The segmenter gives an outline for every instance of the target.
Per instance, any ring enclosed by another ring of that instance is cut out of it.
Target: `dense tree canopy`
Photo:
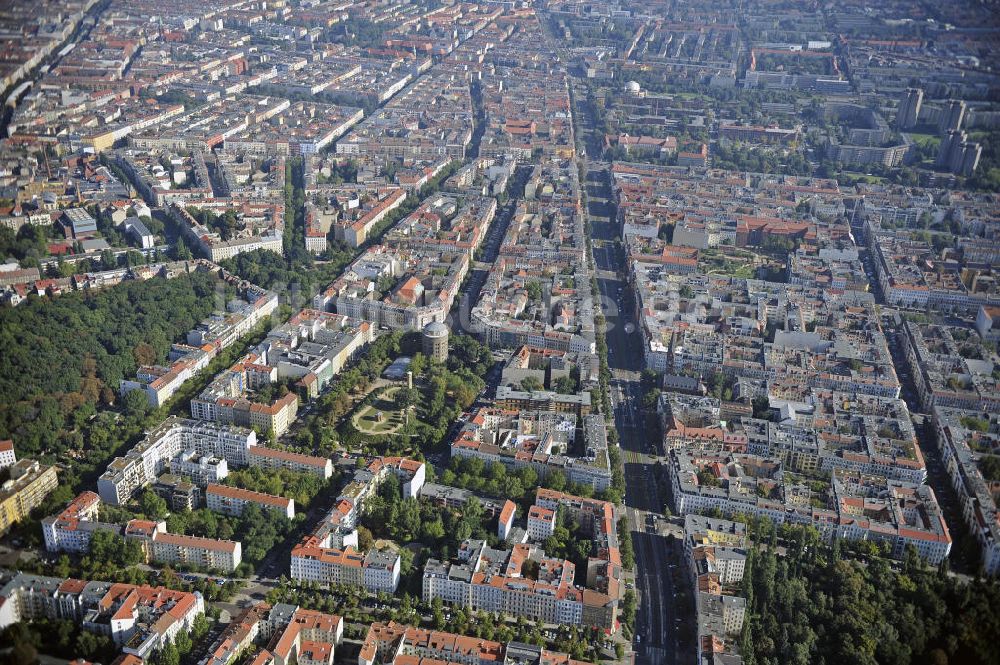
[[[46,227],[29,224],[25,224],[16,232],[8,227],[0,227],[0,259],[11,257],[21,261],[24,267],[38,267],[40,258],[47,256],[46,244],[49,238]]]
[[[899,571],[893,570],[885,559],[867,555],[864,562],[841,557],[842,544],[822,545],[802,529],[791,529],[787,557],[777,557],[772,549],[751,551],[744,583],[752,618],[742,639],[748,665],[817,665],[847,663],[862,665],[905,665],[911,663],[932,663],[973,665],[998,662],[995,646],[1000,638],[1000,616],[995,609],[1000,603],[1000,585],[994,580],[963,583],[943,570],[925,568],[912,550]]]
[[[57,453],[78,445],[69,434],[95,413],[96,404],[113,402],[121,379],[133,376],[140,361],[163,361],[171,344],[215,309],[215,292],[218,282],[212,275],[197,273],[166,280],[155,279],[144,282],[129,282],[93,293],[73,293],[54,298],[31,299],[18,307],[0,310],[0,341],[4,349],[4,362],[0,364],[0,438],[13,438],[20,453],[27,456],[46,451]]]
[[[266,510],[255,504],[247,504],[240,517],[229,517],[211,511],[205,508],[192,511],[174,512],[166,520],[168,532],[228,540],[237,540],[243,543],[243,561],[241,573],[249,572],[275,547],[287,538],[305,517],[304,513],[298,513],[295,520],[289,520],[280,511]]]
[[[116,657],[118,652],[110,636],[98,634],[84,630],[79,624],[68,620],[57,620],[41,619],[36,621],[13,623],[0,632],[0,644],[13,647],[12,651],[5,653],[2,662],[12,665],[33,665],[38,662],[38,655],[40,651],[50,656],[60,657],[67,660],[79,657],[96,662],[110,662]]]
[[[313,473],[292,471],[288,469],[266,469],[259,467],[230,471],[224,482],[228,485],[293,499],[297,510],[305,510],[321,490],[328,486],[328,482]]]

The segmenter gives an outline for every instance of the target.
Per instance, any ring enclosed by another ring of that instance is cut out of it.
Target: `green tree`
[[[415,388],[410,388],[404,387],[398,389],[395,395],[395,407],[401,410],[408,408],[419,403],[420,399],[420,392]]]
[[[11,650],[3,660],[10,665],[35,665],[38,661],[38,653],[33,640],[33,636],[25,623],[14,623],[7,627],[0,635],[0,642],[11,646]]]
[[[578,390],[578,381],[571,376],[562,376],[557,378],[553,387],[557,393],[564,394],[575,394]]]
[[[560,470],[554,470],[546,476],[544,484],[548,488],[557,491],[561,491],[565,490],[567,481],[565,476]]]
[[[520,386],[522,390],[530,392],[535,391],[540,391],[544,389],[543,383],[533,376],[528,376],[522,380]]]
[[[168,640],[165,646],[160,649],[153,658],[155,665],[180,665],[180,654],[174,643]]]
[[[178,633],[175,639],[175,647],[180,657],[186,656],[190,652],[193,647],[192,637],[185,631],[181,630]]]
[[[147,488],[140,497],[140,511],[149,518],[157,520],[164,518],[168,512],[168,507],[165,500],[150,489]]]
[[[627,589],[624,594],[620,605],[622,621],[630,628],[634,626],[637,608],[637,599],[633,590]]]
[[[63,578],[69,577],[71,572],[71,563],[69,558],[66,554],[61,554],[58,559],[55,566],[53,572],[55,576]]]
[[[374,538],[372,532],[367,528],[363,526],[358,526],[358,546],[361,551],[368,551],[374,546]]]
[[[445,615],[443,608],[443,602],[440,597],[435,597],[432,601],[431,605],[432,611],[433,623],[436,630],[443,630],[446,624]]]
[[[192,639],[197,642],[207,635],[210,628],[207,618],[202,612],[196,616],[192,624],[191,635]]]
[[[770,406],[768,397],[766,395],[762,396],[756,397],[752,400],[753,418],[763,419],[768,418],[770,411]]]
[[[114,252],[110,249],[106,249],[101,252],[101,262],[104,270],[111,270],[118,267],[118,261]]]
[[[423,537],[426,542],[433,543],[437,542],[445,537],[445,530],[443,522],[440,518],[432,521],[425,522],[422,526]]]

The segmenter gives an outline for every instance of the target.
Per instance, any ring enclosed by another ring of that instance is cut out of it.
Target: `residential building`
[[[253,504],[264,510],[274,511],[283,515],[289,519],[294,518],[295,512],[294,500],[286,498],[224,485],[209,484],[205,491],[206,505],[211,510],[234,516],[241,516],[246,505]]]
[[[85,553],[89,551],[90,539],[95,531],[104,530],[120,532],[121,526],[99,522],[100,497],[94,492],[84,491],[70,502],[65,509],[55,516],[49,516],[42,519],[42,528],[46,549],[51,552],[62,551],[77,553]]]
[[[516,512],[516,505],[511,500],[507,499],[504,503],[498,518],[497,536],[501,541],[505,541],[510,534]]]
[[[228,623],[208,649],[205,656],[198,661],[198,665],[230,665],[252,647],[260,634],[262,626],[266,628],[268,624],[267,619],[272,607],[268,603],[258,602],[242,610]]]
[[[529,538],[537,542],[542,542],[553,534],[556,526],[556,511],[535,505],[533,505],[529,510],[527,518],[527,530]]]
[[[324,479],[329,479],[333,472],[333,464],[329,458],[314,456],[259,446],[250,449],[249,456],[249,465],[262,468],[279,469],[288,469],[293,471],[311,473],[319,476]]]
[[[104,501],[113,505],[120,505],[125,502],[138,490],[152,483],[156,477],[166,470],[170,461],[187,451],[193,450],[199,455],[224,459],[234,467],[244,467],[251,463],[249,452],[257,445],[256,433],[249,429],[219,425],[172,416],[151,431],[123,457],[115,458],[98,480],[98,491]]]
[[[56,467],[43,465],[31,459],[22,459],[7,467],[3,472],[5,478],[0,486],[0,534],[4,533],[14,524],[28,517],[31,510],[40,505],[47,495],[58,486]]]
[[[896,116],[896,128],[902,131],[911,129],[917,125],[920,117],[921,106],[924,98],[924,91],[919,88],[908,88],[901,94]]]
[[[985,307],[981,305],[977,314],[975,323],[975,327],[981,338],[986,341],[997,342],[1000,338],[1000,307],[996,306]]]
[[[922,557],[934,566],[949,555],[952,540],[933,490],[927,486],[840,470],[832,472],[830,482],[818,496],[800,478],[786,473],[780,461],[770,457],[727,453],[717,450],[703,452],[671,450],[667,464],[677,513],[703,514],[716,509],[728,516],[740,513],[752,516],[767,517],[776,523],[808,524],[817,528],[824,539],[871,540],[886,543],[892,556],[902,558],[908,546],[913,546]],[[810,501],[814,498],[819,500],[819,506]]]
[[[125,656],[147,659],[175,638],[179,632],[190,632],[197,616],[204,613],[205,607],[201,594],[156,587],[19,574],[7,578],[0,592],[0,629],[20,621],[47,620],[69,620],[85,631],[109,636]]]
[[[156,530],[151,537],[150,555],[151,560],[161,564],[175,565],[180,564],[192,565],[211,570],[219,570],[228,573],[234,572],[241,562],[242,550],[240,542],[172,534]]]
[[[357,520],[364,511],[364,503],[391,474],[400,479],[403,498],[416,498],[424,484],[425,468],[423,462],[397,457],[375,458],[368,466],[357,471],[352,481],[342,491],[328,514],[291,551],[290,575],[293,579],[316,582],[323,585],[344,584],[363,587],[371,591],[395,592],[399,582],[400,558],[394,551],[371,550],[365,553],[357,550]]]
[[[1000,485],[983,471],[983,462],[1000,451],[1000,418],[994,413],[985,413],[935,405],[932,412],[937,443],[946,471],[957,496],[962,518],[970,535],[978,545],[981,565],[988,576],[1000,573],[1000,517],[997,506],[997,497],[1000,492]]]
[[[475,457],[489,464],[499,461],[512,471],[532,467],[542,480],[555,470],[562,472],[569,481],[590,486],[596,491],[603,491],[611,485],[611,473],[608,458],[606,426],[603,415],[593,414],[584,416],[578,430],[576,414],[535,410],[519,411],[515,408],[497,406],[480,408],[461,417],[461,427],[451,443],[451,455],[459,457]],[[583,456],[572,455],[571,450],[583,451]]]
[[[123,395],[132,390],[143,390],[152,408],[158,408],[167,402],[186,381],[206,367],[216,355],[248,333],[263,319],[276,311],[278,304],[278,296],[234,276],[218,267],[207,263],[197,263],[197,270],[217,271],[223,280],[237,286],[244,300],[229,302],[226,314],[213,314],[188,333],[186,344],[172,344],[168,366],[156,365],[140,367],[134,380],[122,379],[119,390]]]
[[[13,440],[4,440],[0,442],[0,469],[12,466],[17,461],[13,443]]]
[[[507,551],[494,550],[481,541],[465,541],[460,548],[458,560],[450,564],[430,558],[425,565],[423,577],[423,601],[428,602],[440,597],[446,603],[467,607],[470,611],[504,612],[545,623],[596,625],[612,631],[617,602],[606,594],[573,585],[575,566],[571,562],[547,557],[542,549],[520,544]],[[522,567],[530,560],[538,565],[537,580],[523,576]]]

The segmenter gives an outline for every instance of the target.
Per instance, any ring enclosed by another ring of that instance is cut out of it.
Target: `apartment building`
[[[262,626],[267,627],[267,619],[272,607],[268,603],[258,602],[244,609],[232,619],[210,646],[203,657],[198,661],[198,665],[230,665],[248,649],[252,647],[260,634]]]
[[[350,134],[336,143],[336,154],[356,157],[399,158],[412,160],[431,161],[444,157],[451,159],[464,159],[466,149],[471,141],[473,129],[473,111],[469,86],[462,80],[443,72],[437,75],[430,73],[419,78],[400,92],[386,105],[354,127]],[[392,129],[401,126],[409,127],[406,132],[399,132]],[[420,122],[410,122],[419,116]]]
[[[312,473],[328,480],[333,474],[333,464],[329,458],[314,456],[259,446],[250,449],[249,456],[249,465],[262,468],[277,469],[286,469],[298,472]]]
[[[527,519],[527,532],[530,539],[536,542],[542,542],[553,534],[556,526],[556,511],[551,509],[534,505],[529,508]]]
[[[211,570],[218,570],[231,573],[238,567],[242,559],[241,542],[172,534],[156,530],[151,536],[150,559],[158,563],[170,565],[185,564]]]
[[[153,132],[140,132],[129,135],[129,146],[143,150],[157,150],[161,149],[179,152],[199,151],[208,153],[228,139],[239,135],[249,128],[262,123],[288,110],[291,105],[287,99],[260,97],[239,94],[225,99],[218,99],[181,115],[175,116],[160,123]]]
[[[224,150],[228,152],[265,156],[275,155],[294,156],[315,154],[333,142],[362,120],[364,114],[361,109],[313,102],[298,101],[292,104],[266,125],[251,127],[225,138]],[[276,81],[272,80],[271,85],[275,85]]]
[[[942,256],[931,245],[907,231],[887,232],[878,227],[874,219],[868,218],[865,227],[881,289],[888,303],[897,307],[923,310],[928,308],[944,313],[975,315],[981,307],[994,307],[1000,305],[1000,295],[995,272],[990,264],[968,263],[956,255]]]
[[[516,504],[507,498],[504,503],[498,518],[497,536],[501,541],[505,541],[511,533],[514,518],[516,514]]]
[[[606,425],[601,414],[586,414],[578,431],[575,415],[542,411],[519,411],[508,408],[482,407],[475,411],[463,414],[460,428],[451,444],[451,456],[480,458],[488,465],[497,461],[513,471],[526,467],[531,468],[543,479],[551,472],[559,470],[572,482],[591,486],[596,491],[602,491],[610,487],[611,475],[608,459]],[[583,456],[574,456],[570,450],[583,450]]]
[[[156,482],[152,485],[152,491],[166,501],[171,511],[175,512],[196,510],[204,504],[202,487],[188,480],[182,476],[171,474],[163,474],[157,478]]]
[[[190,631],[197,616],[204,613],[204,602],[200,594],[172,590],[167,588],[18,574],[6,580],[0,592],[0,629],[21,621],[68,619],[86,631],[109,636],[126,656],[147,659],[182,632]]]
[[[364,639],[358,659],[358,665],[374,665],[378,663],[403,663],[408,657],[451,663],[504,663],[504,649],[502,643],[437,631],[422,629],[392,622],[371,624]]]
[[[266,340],[254,351],[267,360],[268,366],[276,367],[278,380],[296,380],[295,386],[298,391],[309,398],[315,398],[343,368],[346,364],[355,359],[376,336],[376,329],[370,322],[307,308],[293,315],[286,323],[272,330]]]
[[[167,533],[165,522],[133,519],[123,526],[100,521],[100,496],[87,490],[75,498],[57,515],[42,519],[42,528],[46,549],[51,552],[65,551],[81,554],[88,552],[93,534],[99,531],[110,531],[140,543],[147,561],[169,564],[182,563],[231,572],[241,563],[241,543],[237,542]]]
[[[714,275],[671,275],[657,265],[633,261],[630,267],[635,283],[646,368],[678,376],[723,374],[734,379],[778,381],[835,391],[898,399],[900,389],[884,333],[870,322],[879,320],[873,295],[856,291],[829,292],[823,289]],[[721,303],[719,316],[703,317],[700,304]]]
[[[984,475],[981,464],[984,459],[1000,451],[1000,418],[994,413],[984,413],[935,405],[932,412],[938,447],[947,473],[958,498],[961,514],[970,535],[978,544],[982,567],[988,576],[1000,573],[1000,516],[997,507],[998,484]]]
[[[249,429],[219,425],[172,416],[151,431],[123,457],[115,458],[98,480],[98,492],[104,501],[113,505],[122,505],[138,490],[154,481],[159,474],[166,470],[168,463],[182,453],[193,449],[198,455],[223,459],[230,465],[237,467],[247,466],[250,462],[249,453],[257,444],[256,434]]]
[[[135,379],[122,379],[119,392],[123,395],[133,390],[143,390],[152,408],[158,408],[167,402],[185,382],[206,367],[221,350],[229,346],[251,330],[264,318],[274,313],[278,305],[278,296],[234,276],[216,266],[205,263],[197,263],[197,270],[217,271],[221,278],[237,287],[244,300],[238,304],[234,301],[230,303],[228,311],[223,314],[213,314],[188,333],[186,344],[173,344],[169,355],[170,365],[140,366]]]
[[[520,665],[583,665],[582,661],[577,661],[564,654],[547,650],[536,646],[513,642],[506,644],[474,637],[414,627],[390,621],[386,623],[377,622],[370,625],[363,641],[357,665],[415,665],[421,663],[449,663],[465,665],[479,665],[516,663]]]
[[[16,454],[12,440],[4,440],[0,442],[0,469],[10,467],[17,461]]]
[[[580,416],[588,416],[591,411],[591,394],[587,392],[572,394],[564,394],[551,391],[531,391],[517,390],[507,386],[498,386],[495,401],[498,408],[514,411],[531,411],[550,412]]]
[[[416,498],[424,484],[425,466],[422,462],[398,457],[385,457],[372,460],[367,467],[357,470],[353,479],[342,491],[330,511],[291,552],[291,578],[323,584],[344,584],[363,587],[367,589],[394,592],[399,582],[400,558],[395,552],[372,550],[366,553],[357,551],[357,519],[364,511],[364,503],[390,475],[399,478],[403,497]]]
[[[343,638],[344,622],[342,617],[295,607],[289,619],[281,629],[277,629],[266,647],[255,658],[254,665],[292,665],[299,662],[305,665],[332,665],[336,647],[341,644]],[[284,615],[293,606],[279,605],[272,610],[269,622],[275,624],[275,614]]]
[[[574,586],[575,565],[568,561],[546,557],[544,550],[526,545],[515,545],[510,551],[494,550],[481,541],[467,540],[461,545],[457,562],[449,563],[430,558],[424,567],[422,597],[426,603],[440,597],[446,603],[464,606],[472,611],[503,612],[546,623],[596,625],[608,630],[614,630],[616,600],[601,592]],[[522,568],[528,560],[538,564],[538,579],[529,579],[522,574]]]
[[[472,261],[468,252],[456,250],[425,249],[376,245],[368,249],[350,264],[343,274],[313,299],[313,307],[321,311],[335,310],[339,314],[355,319],[361,319],[392,328],[421,330],[430,322],[444,322]]]
[[[537,508],[560,512],[565,515],[567,521],[579,524],[584,533],[588,534],[593,540],[593,549],[587,560],[585,596],[594,591],[611,598],[609,607],[615,609],[622,590],[621,581],[623,573],[617,528],[618,517],[615,506],[611,502],[580,497],[544,488],[537,488],[535,504],[530,509]],[[591,607],[588,611],[592,612],[598,609]]]
[[[28,517],[31,510],[40,505],[45,498],[58,484],[57,474],[55,466],[47,466],[30,459],[23,459],[6,467],[6,478],[0,487],[0,534],[4,533],[12,525]]]
[[[902,558],[908,546],[913,546],[921,557],[934,566],[949,555],[952,539],[933,491],[929,486],[899,481],[842,470],[833,471],[828,487],[819,496],[792,474],[786,474],[781,462],[773,457],[733,454],[717,450],[704,452],[671,450],[667,463],[677,514],[702,514],[718,509],[724,515],[742,514],[767,517],[776,523],[808,524],[817,528],[824,539],[872,540],[886,543],[892,556]],[[814,498],[819,500],[821,508],[812,503]]]
[[[731,587],[740,583],[743,578],[746,562],[746,552],[735,548],[713,546],[711,547],[699,547],[692,551],[689,562],[692,578],[696,585],[699,578],[703,576],[708,576],[724,587]]]
[[[746,560],[747,530],[743,523],[689,514],[685,516],[684,533],[684,545],[685,559],[696,595],[697,647],[698,662],[714,662],[705,658],[705,654],[718,654],[728,659],[721,662],[742,663],[739,653],[739,638],[748,610],[746,600],[741,594]]]
[[[192,450],[183,452],[169,462],[170,473],[180,477],[188,478],[195,484],[201,486],[219,482],[228,476],[228,464],[225,458],[203,456]]]
[[[775,380],[766,385],[749,381],[739,381],[735,388],[745,395],[759,387],[760,397],[767,396],[770,410],[757,419],[750,414],[723,414],[719,399],[664,392],[658,404],[665,450],[713,450],[720,447],[724,450],[778,458],[788,471],[810,474],[827,474],[839,469],[920,484],[926,479],[926,468],[905,401],[890,398],[817,389],[784,380]]]
[[[585,259],[586,247],[578,171],[571,161],[551,157],[535,167],[525,187],[525,198],[519,202],[502,241],[498,257],[491,268],[471,315],[482,340],[493,348],[517,348],[526,345],[542,350],[585,354],[595,352],[594,306],[589,265]]]
[[[344,585],[361,587],[373,593],[383,592],[394,593],[399,583],[400,569],[400,557],[393,552],[374,550],[362,553],[349,546],[343,549],[317,547],[309,541],[298,545],[292,549],[290,571],[290,576],[294,579],[306,582],[315,582],[322,585]]]
[[[343,639],[344,622],[341,617],[286,604],[271,605],[264,602],[258,602],[244,609],[226,628],[211,646],[205,656],[199,661],[199,665],[229,665],[252,649],[255,653],[250,661],[255,665],[289,665],[293,663],[301,663],[311,665],[332,665],[336,647],[340,645]]]
[[[936,407],[955,408],[984,413],[994,413],[1000,410],[1000,382],[993,374],[992,363],[976,358],[989,358],[990,354],[979,336],[969,328],[929,324],[920,324],[906,320],[902,324],[901,339],[907,362],[923,409],[929,411]]]
[[[192,401],[192,416],[225,423],[230,423],[264,433],[268,437],[280,438],[294,421],[298,410],[299,397],[295,392],[288,392],[268,403],[262,403],[241,396],[235,397],[228,397],[224,395],[212,394],[213,384],[196,399]]]
[[[259,250],[266,250],[281,254],[283,250],[283,220],[284,210],[282,204],[258,203],[245,203],[239,208],[243,230],[234,237],[225,239],[217,232],[204,225],[193,216],[181,202],[175,201],[169,206],[168,211],[171,217],[180,227],[186,236],[203,256],[214,262],[234,257],[241,253]],[[216,207],[220,209],[233,209],[234,204],[231,199],[221,199]],[[202,201],[193,201],[189,203],[202,204]]]
[[[106,530],[120,532],[121,526],[99,522],[100,497],[94,492],[84,491],[71,501],[63,511],[56,515],[43,518],[41,522],[46,549],[51,552],[62,551],[77,553],[89,552],[90,539],[95,531]]]
[[[788,145],[798,140],[800,132],[798,128],[787,129],[776,126],[762,126],[738,124],[724,124],[719,125],[719,133],[720,137],[731,141],[753,143],[780,145]]]
[[[382,239],[382,243],[391,247],[404,247],[445,251],[464,251],[472,257],[481,244],[496,214],[497,202],[495,198],[470,195],[460,197],[443,193],[436,193],[423,201],[414,211],[391,228]]]
[[[211,510],[233,516],[241,516],[247,505],[254,504],[265,510],[274,511],[290,519],[294,518],[295,514],[294,500],[288,498],[217,484],[209,484],[205,491],[206,506]]]
[[[373,339],[374,333],[370,323],[305,308],[287,322],[274,328],[263,341],[232,366],[218,375],[190,404],[193,418],[251,427],[270,436],[279,437],[286,431],[297,415],[300,396],[306,399],[316,397],[335,375]],[[260,391],[278,383],[282,384],[276,393],[263,400]]]
[[[746,618],[747,610],[746,599],[740,596],[726,595],[699,591],[696,600],[699,627],[731,638],[739,635]]]
[[[977,331],[982,339],[995,342],[1000,339],[1000,307],[988,307],[980,306],[976,317],[975,326]]]
[[[305,213],[306,235],[306,247],[313,253],[324,253],[328,247],[328,238],[332,232],[333,240],[345,242],[350,247],[359,247],[366,242],[371,230],[402,204],[407,194],[403,188],[390,186],[370,187],[363,185],[318,185],[306,188],[307,198]],[[307,169],[314,163],[310,162]]]

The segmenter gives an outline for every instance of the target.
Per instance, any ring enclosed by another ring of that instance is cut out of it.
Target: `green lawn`
[[[852,184],[856,182],[864,182],[870,184],[877,184],[885,180],[883,177],[864,173],[849,171],[843,171],[842,174],[850,178],[852,182]]]
[[[923,133],[907,133],[907,134],[913,142],[921,146],[929,145],[936,147],[940,142],[940,137],[936,135]]]
[[[404,414],[395,407],[394,397],[399,388],[398,386],[392,386],[382,391],[371,404],[363,405],[352,418],[352,422],[358,431],[369,434],[390,434],[401,428],[404,423]],[[378,412],[382,412],[382,420],[378,418]]]

